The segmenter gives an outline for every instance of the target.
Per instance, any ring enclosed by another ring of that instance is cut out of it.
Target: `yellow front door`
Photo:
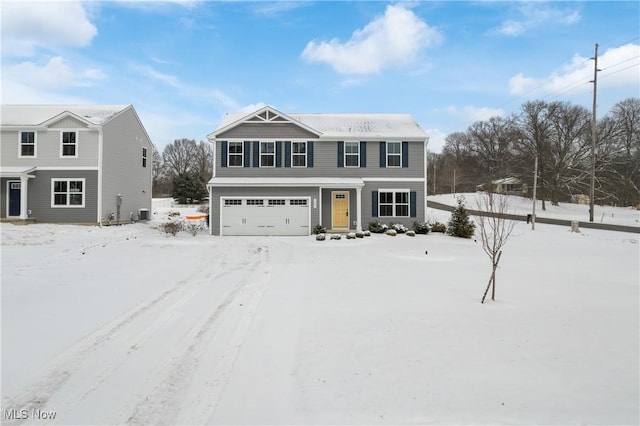
[[[336,229],[341,228],[349,228],[349,216],[348,212],[349,206],[349,193],[345,191],[337,192],[332,192],[332,228]]]

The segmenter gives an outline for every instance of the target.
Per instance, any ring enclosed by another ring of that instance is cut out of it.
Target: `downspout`
[[[103,200],[102,201],[103,193],[102,195],[103,189],[102,183],[103,177],[103,131],[102,127],[98,127],[98,142],[99,146],[98,153],[98,172],[97,205],[97,222],[99,226],[102,226],[101,216]]]
[[[213,220],[212,216],[213,210],[213,187],[208,184],[209,206],[209,231],[210,235],[213,235],[213,231],[212,226]],[[212,172],[212,178],[216,177],[216,157],[217,159],[216,150],[216,141],[214,137],[213,139],[209,139],[213,146],[213,152],[212,159],[213,163]]]
[[[427,215],[428,203],[427,199],[428,177],[428,146],[429,138],[427,137],[424,142],[424,222],[428,221],[427,220]]]

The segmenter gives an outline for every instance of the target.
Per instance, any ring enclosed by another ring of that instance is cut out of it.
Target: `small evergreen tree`
[[[179,204],[186,204],[187,202],[191,203],[195,200],[200,200],[207,196],[206,182],[204,182],[200,176],[194,173],[185,173],[185,174],[174,176],[173,197],[177,199]]]
[[[464,204],[464,197],[460,196],[457,200],[457,205],[452,212],[452,214],[447,227],[447,234],[450,235],[463,238],[470,238],[474,235],[475,229],[475,224],[469,219],[469,213]]]

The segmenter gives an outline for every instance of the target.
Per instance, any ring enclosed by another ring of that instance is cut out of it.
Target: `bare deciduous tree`
[[[496,270],[498,266],[502,252],[502,247],[506,244],[507,240],[514,228],[515,222],[505,217],[508,211],[508,203],[507,196],[490,192],[484,192],[477,201],[478,210],[487,212],[488,216],[478,216],[478,222],[483,249],[490,259],[492,264],[492,271],[490,279],[481,301],[483,304],[490,287],[492,289],[492,300],[495,300]]]

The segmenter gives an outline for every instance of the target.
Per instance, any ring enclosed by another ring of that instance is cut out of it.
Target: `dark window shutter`
[[[284,167],[287,168],[291,167],[291,148],[292,150],[291,142],[285,142],[285,150]]]
[[[408,142],[402,142],[402,166],[403,168],[407,168],[408,166],[408,153],[409,155],[408,148]]]
[[[417,196],[416,191],[410,191],[410,217],[416,217],[417,213],[416,214],[417,207],[416,200]]]
[[[259,142],[254,140],[253,145],[253,167],[259,167],[260,163],[260,159]]]
[[[313,149],[314,145],[313,141],[308,141],[307,144],[307,167],[313,167],[314,161],[314,153]]]
[[[226,141],[221,141],[221,167],[227,167],[227,160],[228,146],[228,142]]]
[[[243,153],[243,164],[246,168],[250,167],[250,161],[251,159],[250,154],[250,150],[251,142],[247,141],[244,142]]]
[[[366,147],[367,143],[362,141],[360,143],[360,166],[361,168],[365,168],[366,166]]]
[[[340,167],[344,167],[344,142],[340,141],[338,142],[337,143],[337,167],[342,168]]]
[[[275,167],[282,167],[282,142],[278,141],[275,144]]]
[[[372,217],[378,217],[378,191],[372,191]]]
[[[386,166],[386,142],[380,142],[380,166],[381,168],[385,168]]]

